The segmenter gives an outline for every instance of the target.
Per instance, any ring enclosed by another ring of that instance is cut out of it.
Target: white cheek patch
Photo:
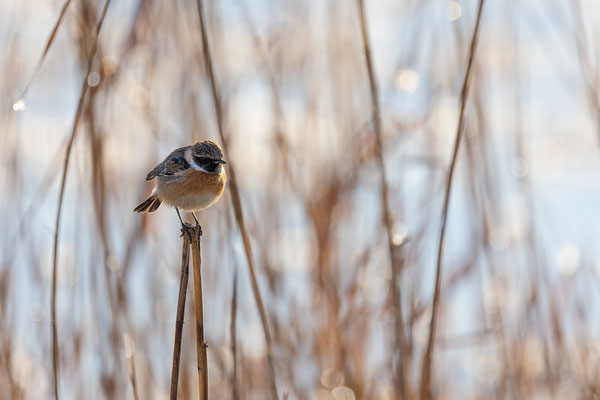
[[[195,162],[192,157],[189,161],[189,163],[194,170],[202,170]]]
[[[207,171],[203,168],[199,166],[192,160],[190,163],[190,164],[194,170],[196,170],[208,173],[210,172]]]
[[[200,171],[208,173],[210,173],[204,169],[196,164],[196,163],[191,155],[191,150],[188,150],[188,152],[186,152],[186,157],[188,162],[194,170]]]

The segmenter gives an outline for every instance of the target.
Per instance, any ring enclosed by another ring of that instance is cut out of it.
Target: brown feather
[[[143,213],[152,213],[156,211],[159,207],[161,204],[161,200],[156,197],[152,196],[151,196],[139,205],[134,209],[134,212]]]
[[[163,174],[171,165],[172,160],[178,157],[184,157],[186,150],[191,146],[187,146],[176,149],[172,152],[160,163],[151,170],[147,175],[146,180],[150,181]]]

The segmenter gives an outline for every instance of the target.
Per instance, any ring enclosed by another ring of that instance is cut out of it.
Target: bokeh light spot
[[[99,73],[94,71],[89,74],[87,78],[87,82],[90,87],[97,87],[100,82],[101,78]]]
[[[411,69],[402,69],[397,73],[395,81],[396,88],[407,93],[414,93],[418,89],[420,82],[420,75],[415,71]]]
[[[556,256],[556,260],[558,268],[559,274],[566,276],[571,276],[576,272],[580,265],[580,255],[579,248],[576,244],[572,243],[566,243],[559,249]]]
[[[334,399],[337,400],[355,400],[356,398],[355,394],[354,394],[353,390],[345,386],[340,386],[333,389],[332,394]]]
[[[331,389],[336,388],[344,383],[344,377],[342,373],[338,370],[334,368],[327,368],[322,372],[321,377],[321,382],[324,387]]]
[[[458,2],[454,1],[448,1],[447,4],[447,18],[451,21],[455,21],[459,19],[462,15],[462,8]]]
[[[24,99],[20,98],[22,99],[19,99],[14,103],[12,107],[14,111],[23,111],[26,109],[26,105],[24,101]]]

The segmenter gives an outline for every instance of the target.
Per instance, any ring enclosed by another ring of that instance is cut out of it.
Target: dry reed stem
[[[239,390],[237,382],[237,339],[236,334],[237,300],[237,281],[238,273],[237,275],[237,268],[234,273],[233,286],[232,291],[231,314],[230,334],[231,338],[231,344],[233,363],[233,369],[231,378],[232,392],[232,400],[239,400]]]
[[[420,394],[420,399],[427,399],[431,398],[431,365],[437,326],[437,321],[441,288],[441,265],[443,254],[445,234],[450,195],[457,158],[463,131],[464,131],[464,122],[465,106],[468,98],[472,67],[476,49],[484,0],[479,1],[475,27],[470,45],[467,68],[464,77],[460,97],[461,105],[452,158],[446,181],[438,250],[434,293],[427,345],[422,363]]]
[[[87,82],[87,78],[90,72],[96,51],[99,34],[108,8],[112,0],[106,0],[105,4],[100,17],[96,25],[94,41],[88,59],[88,63],[85,75],[84,75],[77,108],[73,124],[69,141],[66,148],[61,181],[59,194],[54,236],[53,251],[53,258],[51,290],[51,316],[52,338],[52,354],[53,386],[55,399],[59,400],[58,382],[59,366],[57,328],[56,323],[56,291],[57,269],[58,249],[61,214],[69,162],[73,143],[77,132],[77,127],[83,111],[84,101],[88,86]]]
[[[170,396],[170,400],[176,400],[178,393],[178,384],[180,360],[183,328],[186,298],[188,284],[189,270],[189,254],[190,240],[188,234],[182,234],[183,241],[181,267],[181,274],[177,308],[176,319],[176,326],[174,340],[173,356],[171,377]]]
[[[581,71],[590,107],[595,116],[596,132],[600,143],[600,100],[599,96],[600,88],[597,74],[597,70],[592,63],[590,55],[588,51],[588,44],[586,39],[585,26],[580,0],[572,0],[571,5],[576,25],[579,29],[579,35],[577,29],[574,29],[575,42]]]
[[[93,195],[93,202],[94,215],[96,218],[96,226],[100,239],[101,246],[104,256],[104,266],[103,270],[106,283],[107,296],[110,308],[112,325],[110,327],[110,333],[111,339],[115,342],[121,337],[120,330],[120,315],[118,310],[119,304],[117,293],[113,293],[113,281],[111,271],[108,264],[111,257],[111,253],[105,220],[106,212],[105,202],[106,192],[106,180],[103,163],[103,150],[102,141],[97,130],[96,121],[93,104],[98,93],[99,87],[93,87],[89,89],[87,97],[87,105],[85,109],[83,119],[88,122],[88,127],[90,151],[90,158],[92,165],[92,179],[90,179],[91,191]],[[114,359],[116,362],[115,368],[111,371],[116,380],[122,373],[121,363],[119,361],[118,347],[113,345]]]
[[[201,249],[200,244],[201,228],[197,225],[193,230],[192,241],[191,245],[192,249],[192,255],[194,278],[195,309],[196,319],[196,336],[197,358],[198,377],[199,387],[199,400],[208,400],[208,376],[207,353],[207,345],[205,341],[204,334],[203,305],[201,270]]]
[[[132,386],[134,400],[139,400],[139,396],[138,392],[135,368],[135,359],[134,361],[135,356],[132,354],[130,358],[130,378]]]
[[[271,395],[273,399],[278,399],[276,380],[273,357],[273,350],[272,339],[266,313],[256,275],[250,241],[245,225],[239,192],[235,175],[234,162],[229,158],[229,182],[232,204],[240,232],[243,242],[250,273],[253,292],[259,313],[265,337],[267,352],[267,356],[271,381]],[[209,77],[219,134],[223,146],[226,154],[229,154],[228,149],[228,142],[225,137],[223,125],[223,116],[222,107],[219,95],[209,46],[205,21],[203,14],[202,0],[197,0],[197,6],[199,17],[204,61]]]
[[[381,186],[380,184],[381,217],[386,229],[391,271],[391,291],[394,320],[394,348],[398,348],[399,352],[395,374],[396,385],[400,393],[400,398],[405,399],[407,394],[406,387],[406,380],[404,371],[405,341],[404,325],[402,313],[399,277],[399,263],[395,254],[393,240],[393,224],[389,208],[387,182],[382,144],[382,128],[377,85],[371,55],[364,5],[364,0],[357,0],[357,5],[366,67],[368,75],[372,107],[374,130],[376,141],[377,158],[379,167]]]

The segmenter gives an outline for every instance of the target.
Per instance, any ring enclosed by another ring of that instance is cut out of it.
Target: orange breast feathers
[[[211,174],[189,168],[181,175],[180,182],[186,193],[190,194],[205,195],[210,193],[217,197],[223,193],[226,179],[225,171],[221,174]]]
[[[188,169],[174,179],[170,177],[163,180],[159,179],[157,186],[157,190],[159,198],[169,204],[185,210],[198,210],[211,205],[220,197],[224,190],[226,179],[225,170],[220,174],[211,174],[192,169]]]

